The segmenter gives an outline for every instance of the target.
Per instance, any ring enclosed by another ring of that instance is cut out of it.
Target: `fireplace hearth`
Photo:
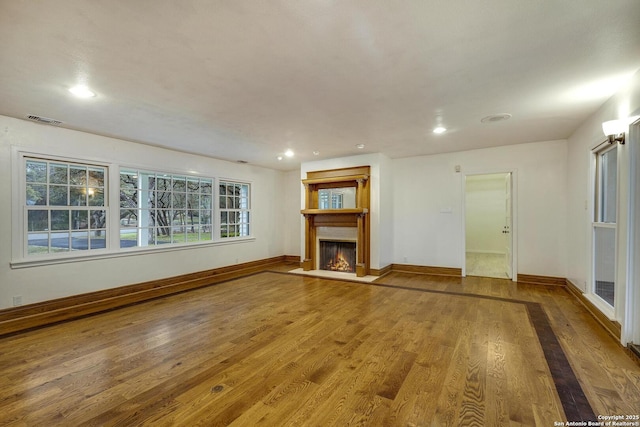
[[[356,271],[356,242],[328,240],[320,240],[319,243],[320,254],[319,263],[319,269],[329,271],[348,272],[352,273]]]

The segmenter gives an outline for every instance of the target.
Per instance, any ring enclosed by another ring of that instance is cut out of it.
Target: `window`
[[[317,189],[318,201],[318,209],[347,209],[356,207],[356,187],[338,187],[336,188]]]
[[[596,204],[597,208],[595,221],[603,223],[616,223],[617,190],[617,154],[616,145],[597,153],[596,167],[597,175],[597,179]]]
[[[24,207],[26,234],[26,256],[49,254],[66,253],[73,251],[89,251],[106,248],[107,222],[106,210],[107,206],[105,187],[107,170],[102,166],[25,157],[24,162],[25,180]]]
[[[334,209],[342,209],[343,205],[343,194],[332,194],[331,201],[331,208]]]
[[[250,235],[250,185],[245,183],[221,181],[219,185],[220,232],[220,238],[243,237]]]
[[[122,170],[120,174],[120,248],[189,243],[212,240],[212,197],[213,179],[132,170]]]
[[[614,305],[615,290],[616,244],[617,182],[617,145],[607,146],[603,149],[596,152],[595,213],[593,228],[593,292],[613,308]]]
[[[340,190],[342,189],[329,189],[327,190],[319,190],[318,193],[319,202],[318,200],[319,209],[343,209],[343,194]]]
[[[110,164],[15,151],[19,179],[14,181],[13,194],[17,202],[12,204],[13,220],[12,243],[12,265],[17,267],[69,261],[69,259],[118,256],[126,249],[180,246],[206,243],[213,244],[221,240],[250,236],[250,184],[230,181],[221,182],[216,193],[213,178],[148,171],[115,166],[117,172],[109,174]],[[214,211],[214,200],[219,195],[220,211]],[[107,199],[111,187],[111,208]],[[114,205],[115,194],[119,194],[119,201]]]

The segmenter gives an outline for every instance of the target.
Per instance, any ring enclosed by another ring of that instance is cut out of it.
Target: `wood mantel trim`
[[[333,183],[350,182],[361,180],[367,180],[369,177],[369,175],[348,175],[344,176],[332,177],[323,178],[307,179],[303,179],[302,182],[304,185],[321,184]]]
[[[307,172],[307,180],[330,178],[335,178],[339,177],[341,178],[355,176],[370,176],[370,166],[360,166],[358,167],[354,167],[337,169],[316,171],[311,171]]]
[[[301,210],[301,214],[318,215],[329,215],[352,214],[368,214],[368,208],[347,208],[345,209],[305,209]]]
[[[356,275],[360,278],[369,274],[370,266],[370,221],[368,217],[370,202],[370,166],[359,166],[357,167],[307,172],[307,177],[301,181],[305,187],[305,208],[300,212],[305,218],[305,254],[302,266],[304,271],[315,270],[317,262],[316,245],[316,227],[357,227],[356,266]],[[343,209],[318,209],[318,191],[321,189],[345,187],[356,187],[356,207]]]

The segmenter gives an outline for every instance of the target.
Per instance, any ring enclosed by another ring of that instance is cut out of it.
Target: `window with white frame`
[[[613,307],[615,300],[616,237],[617,197],[617,144],[611,145],[607,144],[604,148],[595,152],[596,162],[595,197],[595,207],[593,227],[593,275],[592,292],[606,302],[609,306]]]
[[[212,199],[213,179],[126,169],[122,169],[120,175],[120,248],[139,247],[172,244],[183,244],[213,240],[212,217]]]
[[[94,161],[64,158],[42,154],[17,152],[19,177],[14,188],[19,199],[14,206],[15,217],[14,251],[12,265],[38,264],[85,257],[109,256],[129,248],[146,248],[208,243],[230,238],[250,236],[250,184],[226,180],[221,182],[216,193],[214,185],[214,178],[115,167],[116,173],[109,174],[111,165]],[[111,185],[112,201],[119,192],[119,200],[116,206],[109,207],[108,189]],[[214,198],[220,194],[219,206],[214,207]]]
[[[250,236],[250,185],[246,183],[225,181],[221,181],[219,185],[220,234],[221,238],[243,237]]]
[[[107,170],[104,166],[32,157],[24,157],[24,221],[26,241],[24,248],[24,255],[29,256],[68,253],[75,251],[92,251],[108,247],[106,237],[108,232],[106,187],[107,177]]]

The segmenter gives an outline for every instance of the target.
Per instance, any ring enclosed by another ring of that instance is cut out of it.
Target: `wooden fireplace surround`
[[[357,227],[356,258],[356,277],[368,276],[370,268],[370,218],[369,214],[370,200],[370,189],[369,184],[370,166],[357,167],[307,172],[307,178],[302,180],[305,190],[305,208],[301,212],[305,218],[305,255],[302,265],[304,271],[316,270],[317,260],[316,248],[317,232],[317,227]],[[319,202],[318,191],[322,189],[338,188],[355,187],[356,193],[356,207],[343,209],[319,209]]]

